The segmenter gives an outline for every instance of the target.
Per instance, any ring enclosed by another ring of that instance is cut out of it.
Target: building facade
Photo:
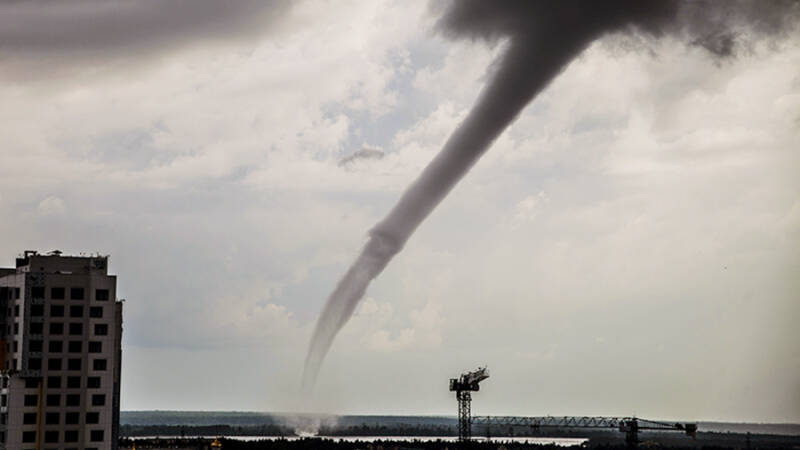
[[[16,268],[0,268],[0,392],[0,449],[30,450],[117,449],[119,427],[122,314],[122,302],[116,300],[116,276],[107,274],[108,256],[61,256],[60,251],[44,255],[28,250],[16,262]]]

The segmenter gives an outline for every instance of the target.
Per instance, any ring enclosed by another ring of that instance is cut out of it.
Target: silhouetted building
[[[122,302],[116,300],[116,276],[107,274],[108,256],[62,256],[58,251],[45,255],[26,250],[23,257],[16,259],[16,268],[0,268],[0,426],[0,448],[25,450],[32,449],[117,449],[119,426],[122,313]]]

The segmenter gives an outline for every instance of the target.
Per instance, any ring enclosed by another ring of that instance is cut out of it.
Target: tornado
[[[308,390],[312,389],[323,361],[336,335],[350,318],[370,283],[382,272],[419,226],[538,93],[593,41],[608,33],[624,33],[656,38],[669,34],[705,48],[718,57],[730,56],[736,39],[745,31],[776,35],[794,28],[788,25],[797,23],[800,0],[764,0],[717,2],[670,0],[585,0],[538,1],[534,0],[496,1],[463,0],[447,4],[437,26],[447,35],[501,42],[505,47],[487,83],[467,116],[445,143],[442,149],[408,188],[388,215],[369,231],[369,238],[358,257],[331,293],[320,315],[310,343],[303,374],[303,386]]]

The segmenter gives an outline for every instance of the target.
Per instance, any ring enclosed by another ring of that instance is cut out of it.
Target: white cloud
[[[442,65],[438,67],[425,67],[417,71],[414,80],[414,88],[426,93],[455,103],[463,107],[468,106],[476,99],[481,90],[489,72],[490,64],[502,50],[502,46],[492,49],[478,41],[466,42],[446,43],[447,53]]]
[[[534,221],[539,212],[539,211],[549,200],[546,194],[541,190],[538,194],[527,196],[516,204],[516,211],[514,215],[514,221],[517,226],[522,223]]]
[[[65,211],[66,207],[65,202],[61,198],[54,196],[50,196],[39,202],[37,209],[39,213],[44,216],[62,215]]]
[[[415,343],[415,329],[403,328],[397,336],[392,336],[387,330],[376,330],[372,335],[368,336],[366,340],[367,348],[380,351],[395,351],[408,348]]]

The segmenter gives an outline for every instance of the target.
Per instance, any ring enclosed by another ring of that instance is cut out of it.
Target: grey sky
[[[720,60],[671,38],[656,43],[609,38],[594,44],[536,99],[422,227],[368,291],[366,299],[335,344],[321,373],[314,410],[344,413],[455,413],[446,378],[485,363],[494,374],[475,398],[475,412],[490,414],[622,414],[681,419],[800,421],[800,350],[796,319],[800,314],[800,154],[800,47],[796,29],[780,42],[758,40],[731,59]],[[202,13],[153,23],[146,7],[130,17],[151,28],[117,26],[104,33],[84,23],[74,35],[62,19],[58,43],[0,18],[0,193],[0,256],[8,266],[23,249],[108,252],[126,302],[123,409],[203,409],[296,410],[304,354],[316,315],[330,290],[366,240],[366,233],[389,209],[465,115],[486,79],[487,68],[501,49],[478,41],[452,42],[432,31],[436,18],[424,2],[306,2],[254,11],[246,1],[230,12],[228,31],[187,26],[209,20]],[[12,2],[0,5],[0,17],[15,7],[43,25],[49,15],[74,18],[87,3]],[[381,148],[385,156],[342,166],[338,162],[364,148]]]
[[[0,48],[7,62],[0,75],[15,78],[39,77],[47,73],[76,72],[90,72],[120,65],[143,66],[151,59],[168,57],[176,50],[231,43],[245,46],[282,27],[282,19],[289,6],[287,1],[235,0],[223,3],[210,0],[175,0],[164,2],[150,0],[132,1],[82,0],[59,1],[45,0],[25,0],[0,3]]]

